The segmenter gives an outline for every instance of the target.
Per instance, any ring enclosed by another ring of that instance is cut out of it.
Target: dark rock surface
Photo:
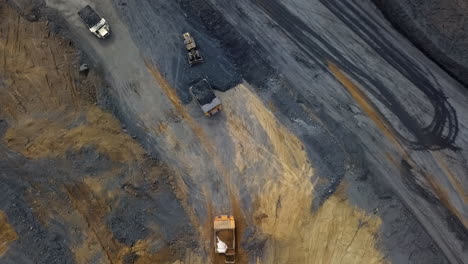
[[[430,0],[397,0],[393,1],[373,0],[375,4],[379,7],[389,21],[404,35],[415,45],[419,48],[450,74],[466,86],[468,86],[468,44],[468,2],[463,0],[446,0],[442,1]]]

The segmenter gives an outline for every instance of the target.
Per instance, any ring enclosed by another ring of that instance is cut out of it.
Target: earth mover
[[[92,8],[91,6],[87,5],[79,11],[78,14],[87,26],[90,31],[91,32],[99,38],[104,39],[108,37],[110,33],[110,29],[108,24],[105,19],[100,17]]]
[[[187,32],[183,34],[184,43],[186,48],[188,52],[188,59],[189,63],[191,66],[195,64],[203,62],[203,59],[198,50],[195,42],[190,33]]]
[[[215,217],[214,222],[214,236],[215,252],[218,254],[225,254],[225,263],[235,263],[235,221],[233,216],[227,215],[220,215]]]
[[[216,96],[209,83],[206,79],[202,79],[202,80],[198,82],[189,88],[190,93],[195,99],[203,111],[206,116],[212,116],[221,111],[222,107],[221,101]]]

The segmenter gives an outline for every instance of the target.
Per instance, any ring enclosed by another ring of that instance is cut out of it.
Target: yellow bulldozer
[[[184,43],[186,48],[188,52],[188,59],[189,63],[191,66],[195,64],[203,62],[203,58],[197,48],[197,46],[194,40],[190,34],[190,33],[187,32],[183,34]]]

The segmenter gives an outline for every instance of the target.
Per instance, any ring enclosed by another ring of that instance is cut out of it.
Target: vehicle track
[[[363,75],[363,72],[351,68],[354,72],[353,77],[357,79],[361,77],[371,81],[378,90],[379,94],[370,89],[369,92],[395,114],[400,120],[412,133],[416,137],[416,141],[406,138],[400,134],[400,137],[411,147],[418,150],[438,150],[446,148],[456,150],[460,148],[455,146],[455,142],[459,129],[456,111],[449,101],[443,90],[443,87],[434,85],[429,79],[431,72],[421,66],[421,64],[410,57],[398,47],[392,45],[393,41],[389,39],[392,35],[387,31],[376,21],[369,19],[373,16],[368,13],[363,8],[359,8],[359,4],[332,0],[333,1],[322,1],[320,2],[341,20],[345,23],[371,47],[377,52],[394,68],[414,84],[417,88],[421,90],[434,108],[434,115],[430,124],[426,125],[421,124],[416,120],[404,108],[388,89],[380,85],[368,75]],[[346,63],[347,66],[352,63]]]
[[[424,127],[403,107],[398,99],[378,79],[356,67],[354,63],[342,56],[340,52],[321,36],[312,30],[299,19],[289,13],[283,5],[276,1],[265,1],[261,0],[256,3],[274,20],[278,23],[291,40],[297,43],[305,54],[309,54],[309,58],[326,70],[326,62],[331,61],[338,65],[343,65],[351,76],[367,87],[365,90],[386,106],[415,137],[416,141],[409,139],[395,129],[394,132],[411,147],[415,149],[426,149],[435,150],[447,148],[457,149],[454,144],[458,131],[458,124],[456,112],[439,86],[438,90],[432,83],[428,81],[425,72],[421,69],[414,69],[414,65],[420,65],[414,61],[410,61],[397,47],[391,46],[390,41],[385,41],[386,32],[382,32],[375,24],[376,22],[369,20],[370,15],[364,16],[351,5],[339,6],[333,1],[320,1],[329,9],[345,23],[346,23],[390,64],[407,78],[427,96],[433,106],[435,114],[430,124]],[[371,32],[367,27],[373,27]],[[372,87],[366,84],[371,83]]]
[[[407,206],[432,209],[410,187],[401,182],[400,162],[391,163],[385,157],[399,156],[400,145],[394,146],[379,138],[381,132],[358,110],[351,109],[356,103],[330,72],[329,62],[336,64],[372,101],[372,107],[379,110],[395,128],[400,140],[409,144],[408,152],[421,145],[432,151],[455,139],[462,148],[465,142],[454,124],[459,124],[447,104],[437,101],[429,125],[409,113],[410,104],[392,91],[388,83],[370,69],[358,64],[392,46],[380,46],[368,39],[369,43],[351,28],[354,37],[345,40],[325,34],[313,22],[290,11],[300,9],[301,1],[247,1],[202,0],[173,2],[155,1],[128,2],[122,1],[93,1],[115,29],[115,38],[103,43],[96,41],[74,17],[76,2],[47,0],[66,18],[80,45],[101,62],[112,85],[116,108],[132,134],[153,153],[177,168],[179,178],[176,185],[184,192],[183,200],[189,205],[193,223],[201,232],[200,241],[211,240],[210,223],[212,215],[229,211],[237,201],[242,219],[248,227],[257,226],[259,231],[253,237],[259,241],[253,248],[274,254],[278,263],[304,262],[311,259],[315,252],[322,253],[326,243],[314,243],[314,234],[323,234],[315,227],[323,225],[331,237],[351,234],[348,247],[323,257],[344,256],[355,246],[382,260],[374,245],[375,233],[379,225],[378,219],[348,205],[346,199],[360,199],[359,205],[366,204],[365,209],[384,208],[378,216],[389,222],[381,229],[388,243],[407,241],[409,249],[428,253],[420,262],[430,259],[445,261],[438,249],[433,252],[428,249],[431,240],[412,216],[405,217],[403,224],[391,218],[394,212],[405,208],[391,191],[378,192],[378,201],[369,184],[359,183],[357,189],[354,177],[371,178],[379,188],[395,188],[404,199],[411,199]],[[212,73],[221,68],[222,73],[213,77],[216,82],[223,78],[220,90],[228,89],[227,84],[237,83],[239,73],[254,86],[244,83],[224,93],[217,93],[225,105],[225,112],[213,119],[205,119],[195,104],[188,104],[186,75],[197,79],[202,72]],[[187,29],[196,32],[196,37],[208,50],[206,63],[194,69],[187,67],[179,34]],[[330,30],[348,25],[344,11],[336,15],[317,1],[310,1],[306,7],[311,9],[320,5],[321,18],[333,21]],[[408,65],[396,71],[395,84],[405,85],[417,95],[424,94],[411,80],[405,83]],[[350,40],[370,48],[371,52],[349,55],[343,47]],[[350,191],[355,193],[341,199],[335,192],[338,186],[344,186],[342,179],[351,184]],[[430,153],[418,151],[415,164],[427,164],[434,160]],[[352,215],[372,219],[368,227],[355,229],[357,220]],[[343,222],[323,221],[322,217],[334,220],[332,212],[347,212],[342,218]],[[378,63],[380,71],[394,71],[390,63],[384,59]],[[383,248],[412,259],[413,253],[388,247]],[[212,247],[205,244],[200,247],[205,255],[210,255]],[[305,232],[309,239],[297,241],[295,234]],[[442,158],[457,145],[447,144]],[[436,91],[427,90],[439,100],[444,97]],[[302,248],[310,249],[304,256],[294,250]],[[312,196],[320,202],[310,210]],[[415,236],[404,233],[410,227],[417,232]],[[415,177],[425,183],[415,165]],[[456,205],[458,195],[446,200]],[[359,34],[377,35],[370,29]],[[393,63],[413,63],[401,58]],[[435,231],[446,230],[446,223],[435,222],[444,228]],[[362,239],[353,239],[353,234],[364,235]],[[423,109],[432,102],[423,100]],[[423,169],[438,172],[432,166]],[[383,185],[381,177],[391,181]],[[457,163],[456,178],[461,174]],[[403,121],[411,123],[400,128]],[[420,125],[411,124],[414,118]],[[419,68],[417,74],[425,74]],[[445,215],[437,215],[436,221]]]

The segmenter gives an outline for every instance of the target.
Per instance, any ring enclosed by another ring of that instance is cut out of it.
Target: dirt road
[[[110,92],[115,113],[147,151],[171,166],[175,173],[178,198],[188,205],[186,213],[198,235],[199,251],[196,255],[201,263],[211,262],[211,220],[215,214],[233,213],[239,223],[239,263],[360,263],[364,262],[463,263],[468,256],[464,249],[468,240],[466,196],[467,96],[465,90],[390,28],[369,2],[313,1],[186,0],[174,1],[94,1],[46,0],[47,6],[68,21],[69,35],[97,66],[103,68],[106,79],[112,87]],[[188,85],[202,77],[208,77],[218,92],[224,106],[223,113],[211,119],[206,119],[194,102],[189,103]],[[88,2],[111,23],[112,38],[100,42],[87,31],[75,13]],[[201,67],[188,68],[180,34],[189,30],[198,42],[206,61]]]
[[[141,146],[127,134],[115,117],[96,106],[96,98],[102,91],[103,83],[93,69],[87,75],[78,73],[78,54],[69,41],[56,34],[46,22],[29,22],[4,2],[0,0],[0,56],[2,60],[0,64],[0,182],[0,263],[126,263],[138,255],[140,263],[157,263],[161,261],[173,261],[190,255],[197,245],[191,237],[195,234],[189,220],[171,185],[172,171],[163,162],[148,158]],[[181,219],[176,223],[172,223],[172,219]]]

